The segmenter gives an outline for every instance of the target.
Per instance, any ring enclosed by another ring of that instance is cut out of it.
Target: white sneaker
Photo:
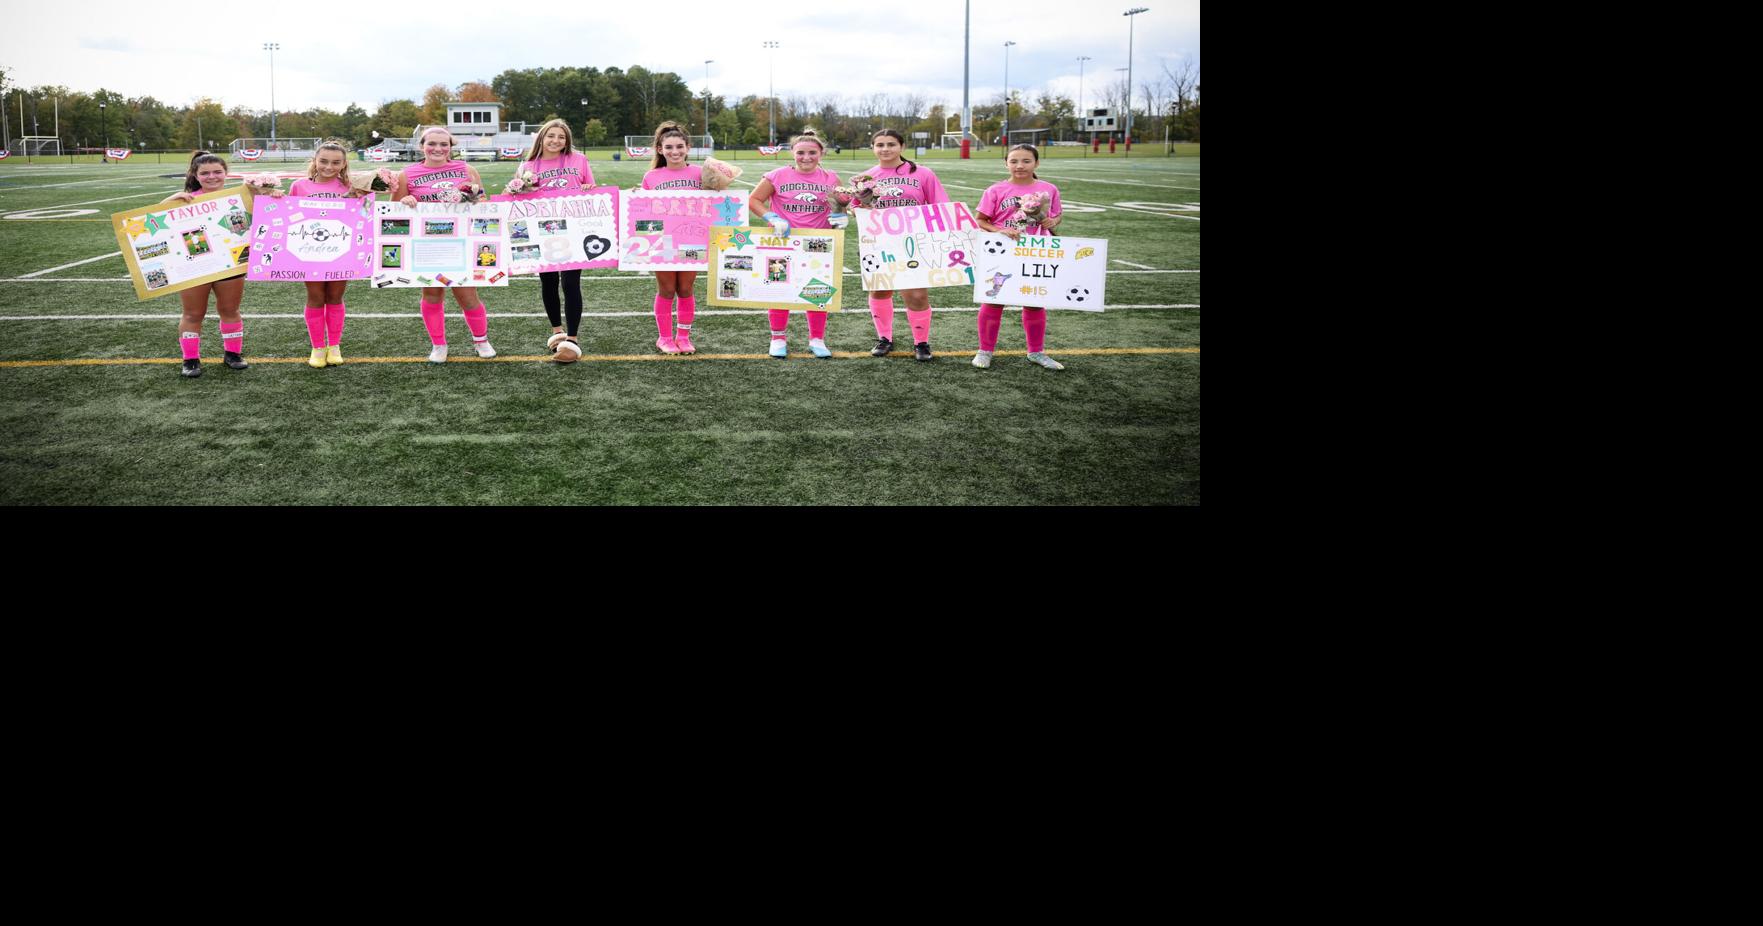
[[[980,369],[987,369],[991,366],[993,357],[993,351],[977,351],[972,361],[973,366]]]
[[[783,339],[771,339],[768,353],[771,358],[777,358],[782,359],[788,357],[787,341]]]
[[[1064,370],[1064,365],[1048,357],[1042,352],[1027,353],[1027,360],[1032,363],[1036,364],[1050,370]]]
[[[809,343],[810,350],[814,357],[821,359],[831,359],[832,353],[827,347],[823,339],[811,339]]]
[[[485,359],[490,359],[496,357],[497,353],[487,339],[480,341],[474,341],[473,345],[479,357]]]
[[[448,346],[444,344],[440,345],[434,345],[428,357],[428,361],[432,363],[444,363],[448,358]]]

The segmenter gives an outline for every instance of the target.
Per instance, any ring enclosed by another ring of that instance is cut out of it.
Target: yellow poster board
[[[775,236],[769,228],[714,227],[710,236],[711,253],[708,302],[714,306],[769,309],[841,311],[844,230],[795,229],[786,237]]]
[[[249,236],[252,207],[251,194],[241,186],[199,196],[188,203],[163,203],[111,215],[113,229],[140,301],[245,274],[249,259]]]

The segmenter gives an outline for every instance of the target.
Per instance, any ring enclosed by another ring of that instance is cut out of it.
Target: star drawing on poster
[[[148,213],[144,218],[144,227],[146,232],[151,233],[155,233],[165,230],[169,227],[166,221],[166,214],[158,214]]]
[[[727,197],[724,202],[717,204],[721,224],[730,225],[738,220],[740,208],[740,201],[734,197]]]
[[[751,232],[743,229],[729,233],[728,238],[728,244],[738,250],[743,248],[752,244]]]

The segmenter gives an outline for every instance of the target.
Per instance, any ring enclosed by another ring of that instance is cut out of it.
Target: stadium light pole
[[[713,62],[713,59],[708,59],[704,61],[706,68],[706,83],[703,102],[705,122],[704,126],[705,130],[705,134],[709,134],[709,120],[710,116],[709,109],[710,85],[710,66]]]
[[[969,92],[970,88],[971,26],[971,0],[966,0],[964,20],[964,63],[963,86],[963,131],[962,135],[963,151],[962,157],[967,157],[972,125],[972,115]]]
[[[775,50],[780,47],[780,43],[776,41],[764,41],[763,45],[768,51],[768,90],[770,95],[768,105],[769,137],[768,145],[775,146],[776,142],[774,65]]]
[[[1144,7],[1135,7],[1122,14],[1129,19],[1129,59],[1126,98],[1127,119],[1126,124],[1126,149],[1125,156],[1130,157],[1132,138],[1133,113],[1131,100],[1132,90],[1132,75],[1133,17],[1149,10]]]
[[[274,69],[273,60],[274,52],[280,48],[279,43],[270,42],[263,45],[264,50],[268,51],[270,55],[271,101],[272,131],[271,136],[272,148],[277,137],[276,130],[276,111],[274,85]]]
[[[1078,105],[1078,111],[1080,115],[1084,112],[1083,82],[1084,72],[1084,61],[1093,60],[1090,56],[1079,56],[1077,59],[1080,65],[1080,91]]]
[[[108,164],[108,136],[106,102],[100,102],[99,105],[101,112],[101,123],[103,124],[104,144],[105,149],[101,157],[101,163]]]
[[[1005,67],[1006,91],[1002,123],[1002,132],[1000,142],[1001,147],[1008,148],[1009,143],[1008,130],[1008,119],[1011,96],[1008,72],[1009,66],[1009,48],[1017,43],[1013,41],[1006,41],[1004,45],[1005,51]]]

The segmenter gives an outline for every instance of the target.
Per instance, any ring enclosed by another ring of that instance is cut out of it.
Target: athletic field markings
[[[1119,259],[1114,259],[1114,262],[1143,270],[1150,270],[1157,269],[1148,266]]]
[[[50,268],[21,276],[19,279],[26,280],[61,270],[92,263],[114,257],[121,257],[121,250],[103,255]]]
[[[130,277],[100,278],[48,278],[38,279],[23,277],[0,278],[0,284],[53,284],[76,283],[131,283]],[[616,282],[653,279],[650,274],[624,274],[605,276],[582,276],[582,282]],[[1173,274],[1200,273],[1200,269],[1146,269],[1124,270],[1106,270],[1106,274]],[[527,275],[512,278],[512,283],[524,286],[539,283],[537,279]],[[847,269],[843,271],[843,276],[861,276],[858,272]],[[118,256],[121,252],[116,252],[113,256]],[[492,287],[492,291],[502,287]]]
[[[180,313],[137,313],[132,314],[82,315],[26,315],[0,316],[0,322],[67,321],[175,321],[181,318]],[[698,309],[696,316],[765,316],[770,310],[765,309]],[[1103,306],[1107,310],[1142,309],[1199,309],[1201,304],[1118,304]],[[636,310],[621,312],[583,312],[583,318],[653,318],[653,310]],[[352,320],[371,319],[420,319],[420,313],[351,313],[347,317]],[[240,318],[254,320],[281,320],[304,319],[300,313],[242,312]],[[549,318],[544,313],[490,312],[485,317],[510,319]],[[977,306],[932,307],[933,313],[949,313],[978,312]],[[445,316],[450,319],[463,319],[462,315],[449,313]],[[894,311],[896,315],[905,313],[906,309],[897,306]],[[1052,309],[1056,311],[1083,312],[1076,309]],[[850,310],[847,314],[856,314],[861,310]],[[217,317],[210,315],[205,320]]]
[[[776,360],[766,353],[734,354],[697,353],[690,355],[583,355],[578,362],[679,362],[733,360]],[[182,364],[180,358],[114,358],[96,359],[17,361],[0,361],[0,368],[11,369],[24,368]],[[1199,354],[1201,348],[1074,348],[1055,351],[1060,356],[1149,356]],[[463,363],[512,363],[553,362],[550,355],[500,356],[494,358],[449,358],[447,365]],[[430,363],[425,356],[404,357],[372,357],[347,359],[340,366],[355,364],[399,364]],[[272,358],[254,356],[248,359],[251,364],[306,364],[307,357]],[[839,359],[873,359],[872,353],[863,352],[834,352],[833,357]],[[906,351],[894,351],[888,357],[909,358],[912,354]],[[799,362],[812,362],[821,358],[802,356],[793,359]],[[217,364],[220,358],[203,358]],[[1007,358],[1014,352],[999,352]],[[944,356],[960,356],[963,352]]]

